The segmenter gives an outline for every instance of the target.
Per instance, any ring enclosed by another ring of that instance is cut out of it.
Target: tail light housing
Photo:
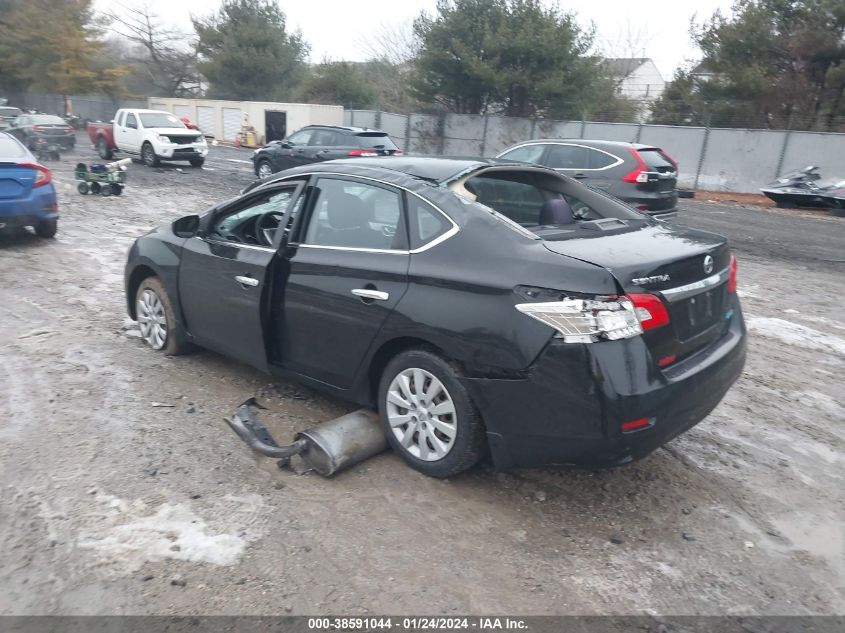
[[[651,294],[629,294],[628,297],[634,306],[637,317],[644,331],[655,329],[669,324],[670,318],[667,310],[663,302],[658,296]]]
[[[648,166],[635,148],[631,147],[629,149],[637,163],[637,167],[622,178],[623,182],[638,183],[648,183]]]
[[[36,178],[33,184],[33,188],[43,186],[49,184],[52,180],[52,175],[50,170],[45,166],[35,163],[20,163],[19,166],[21,167],[35,169],[36,171]]]
[[[633,294],[625,296],[611,296],[588,299],[566,297],[559,301],[549,301],[537,303],[522,303],[515,306],[517,310],[551,327],[557,331],[556,337],[568,343],[591,343],[603,340],[616,340],[632,338],[641,334],[645,331],[661,327],[670,323],[668,311],[660,298],[650,294]]]
[[[378,152],[371,150],[353,149],[348,152],[348,157],[376,157],[379,155]]]

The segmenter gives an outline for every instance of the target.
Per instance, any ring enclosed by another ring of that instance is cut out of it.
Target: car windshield
[[[31,118],[32,123],[36,124],[53,125],[66,125],[66,122],[58,116],[48,115],[32,115]]]
[[[172,128],[187,129],[185,125],[174,115],[161,112],[163,113],[143,113],[139,114],[142,125],[146,128]]]
[[[397,148],[388,135],[383,133],[364,133],[362,134],[356,134],[359,146],[365,149],[382,149],[393,150]]]
[[[27,156],[27,153],[24,147],[14,139],[7,135],[0,133],[0,162],[16,161]]]

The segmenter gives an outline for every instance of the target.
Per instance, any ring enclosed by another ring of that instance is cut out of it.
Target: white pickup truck
[[[207,142],[200,131],[187,128],[174,114],[164,111],[133,109],[119,109],[112,123],[89,123],[87,129],[89,137],[103,160],[111,160],[115,151],[120,151],[132,157],[138,157],[147,165],[153,167],[159,165],[161,161],[189,161],[192,166],[201,167],[208,152]]]

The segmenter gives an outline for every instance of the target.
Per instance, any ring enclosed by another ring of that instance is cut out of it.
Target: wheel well
[[[368,395],[372,404],[378,401],[378,388],[382,373],[388,363],[398,354],[411,348],[423,348],[452,362],[442,349],[422,339],[411,337],[401,337],[387,342],[381,346],[371,359],[368,373],[369,383],[369,391]]]
[[[127,286],[127,299],[129,314],[134,321],[137,316],[135,306],[135,296],[140,285],[147,278],[157,276],[154,270],[145,265],[138,265],[133,271],[130,276]]]

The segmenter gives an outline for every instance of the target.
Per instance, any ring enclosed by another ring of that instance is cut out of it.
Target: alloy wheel
[[[136,312],[142,338],[155,350],[159,350],[164,347],[167,337],[167,321],[164,307],[159,297],[151,289],[145,289],[136,302]]]
[[[263,179],[273,174],[272,168],[269,163],[265,162],[260,162],[258,168],[258,177]]]
[[[455,405],[449,392],[440,380],[428,371],[418,368],[408,368],[399,373],[390,384],[386,398],[386,413],[391,430],[404,450],[414,457],[424,461],[435,461],[443,459],[453,448],[457,432],[457,417]]]

